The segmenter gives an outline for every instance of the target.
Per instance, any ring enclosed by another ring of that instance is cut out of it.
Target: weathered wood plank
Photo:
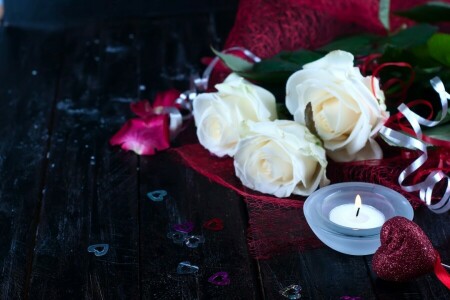
[[[63,37],[57,34],[53,35],[42,33],[0,29],[0,192],[0,232],[1,236],[0,249],[0,299],[22,299],[27,289],[27,276],[30,266],[42,196],[43,180],[43,169],[47,162],[46,157],[49,135],[48,128],[62,56],[60,50],[63,43]]]
[[[137,50],[136,41],[130,37],[135,31],[124,26],[119,28],[88,29],[78,32],[69,32],[65,47],[66,57],[57,99],[46,184],[46,191],[41,212],[30,284],[29,298],[62,299],[139,299],[138,207],[137,198],[137,156],[109,147],[108,140],[124,121],[128,110],[128,103],[137,96]],[[86,250],[90,244],[109,243],[109,251],[105,256],[97,257]]]
[[[301,294],[303,299],[338,299],[342,296],[358,296],[364,299],[376,299],[367,270],[366,265],[362,257],[356,257],[342,254],[328,248],[322,248],[309,251],[302,253],[289,253],[272,258],[268,260],[259,261],[265,293],[268,299],[287,299],[280,294],[280,290],[294,284],[299,284],[302,288]]]
[[[260,292],[254,264],[248,255],[245,237],[245,218],[242,214],[242,199],[233,192],[208,180],[194,171],[170,160],[167,154],[159,154],[158,156],[141,158],[140,177],[141,223],[141,255],[142,293],[143,299],[260,299]],[[192,234],[204,236],[206,241],[197,248],[192,249],[182,244],[176,244],[166,236],[174,224],[182,223],[192,221],[195,226]],[[221,271],[229,272],[231,283],[227,286],[215,286],[207,281],[210,276]],[[183,261],[189,261],[199,267],[198,275],[180,275],[176,272],[178,264]],[[221,218],[224,223],[224,230],[215,232],[203,228],[202,223],[213,218]],[[162,202],[154,202],[146,197],[146,193],[162,189],[169,193]]]
[[[286,299],[278,293],[283,288],[292,284],[299,284],[303,289],[301,294],[302,298],[315,299],[338,299],[342,296],[358,296],[364,299],[448,299],[450,295],[448,290],[437,280],[433,273],[409,282],[401,283],[387,282],[376,277],[372,270],[372,256],[357,257],[341,254],[328,248],[323,248],[301,253],[289,253],[258,262],[261,271],[265,294],[268,299]],[[415,220],[424,230],[430,238],[433,244],[440,253],[443,261],[449,260],[448,238],[450,225],[448,215],[436,215],[423,208],[416,213]]]

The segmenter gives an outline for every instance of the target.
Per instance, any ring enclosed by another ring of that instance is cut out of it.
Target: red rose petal
[[[120,145],[125,150],[130,150],[139,155],[153,155],[156,150],[164,150],[170,147],[168,119],[167,115],[157,115],[146,119],[132,119],[126,122],[124,125],[110,140],[110,145]]]
[[[152,105],[150,104],[148,100],[139,100],[141,101],[131,103],[130,106],[131,111],[141,118],[146,118],[151,116],[154,114]]]
[[[161,106],[162,107],[169,107],[174,106],[178,108],[175,102],[179,97],[181,93],[178,90],[174,89],[170,89],[165,91],[157,93],[157,94],[154,100],[153,105],[154,108]]]

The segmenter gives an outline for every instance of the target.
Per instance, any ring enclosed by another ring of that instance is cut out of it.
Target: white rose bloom
[[[263,193],[271,194],[280,197],[287,197],[293,194],[308,196],[320,185],[325,185],[329,183],[325,173],[327,163],[325,151],[320,145],[320,141],[305,127],[293,121],[281,120],[270,122],[246,122],[250,134],[239,142],[234,159],[235,172],[245,186]]]
[[[247,81],[235,74],[230,74],[223,83],[215,86],[218,91],[217,93],[204,93],[199,95],[194,99],[193,106],[193,113],[197,130],[197,135],[200,143],[212,153],[220,157],[227,155],[232,156],[236,153],[236,146],[241,137],[241,124],[244,120],[259,121],[266,121],[276,119],[277,116],[276,111],[275,98],[270,92]]]
[[[305,125],[305,109],[308,103],[311,103],[316,130],[323,142],[328,155],[334,160],[340,162],[370,159],[382,159],[382,151],[378,144],[373,139],[388,116],[384,102],[384,94],[379,88],[378,80],[374,78],[375,97],[371,90],[371,77],[363,77],[358,68],[353,66],[353,55],[347,52],[338,50],[331,52],[324,57],[311,63],[304,65],[303,69],[296,72],[288,79],[286,89],[286,106],[297,122]]]

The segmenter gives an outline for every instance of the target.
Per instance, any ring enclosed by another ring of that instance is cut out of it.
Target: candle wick
[[[356,217],[358,217],[360,209],[360,208],[359,206],[356,213]]]

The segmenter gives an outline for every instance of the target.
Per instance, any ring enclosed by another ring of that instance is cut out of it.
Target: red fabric
[[[165,107],[174,107],[179,108],[179,105],[175,102],[181,94],[178,90],[174,89],[170,89],[165,91],[159,92],[156,95],[152,105],[148,100],[142,100],[135,102],[130,103],[130,107],[131,111],[141,118],[147,118],[152,116],[156,114],[161,114],[162,109]]]
[[[359,32],[386,33],[378,18],[379,0],[241,0],[234,26],[223,48],[242,47],[250,50],[255,54],[263,58],[270,57],[282,51],[296,50],[300,48],[313,49],[321,46],[340,36]],[[256,258],[261,259],[288,251],[300,251],[322,246],[321,242],[315,237],[307,224],[302,209],[305,198],[297,197],[281,199],[245,189],[235,175],[232,158],[216,158],[197,143],[170,150],[179,156],[188,165],[210,179],[235,191],[244,197],[247,204],[249,216],[248,241],[250,253]],[[382,160],[378,160],[349,163],[330,163],[326,173],[333,183],[348,181],[362,181],[380,184],[391,188],[405,195],[415,209],[422,205],[421,200],[415,195],[404,192],[399,185],[397,179],[401,171],[405,168],[419,155],[415,152],[395,150],[390,148],[388,152],[391,156]],[[413,174],[409,181],[419,180],[426,172],[447,163],[437,151],[429,153],[430,157],[420,174]],[[401,10],[427,2],[426,0],[391,0],[391,11]],[[220,65],[211,75],[209,82],[211,86],[224,79],[226,73]],[[391,25],[393,31],[404,23],[411,24],[405,18],[392,16]],[[366,61],[365,69],[373,69],[371,62]]]
[[[302,210],[305,198],[297,196],[282,199],[256,192],[244,187],[235,175],[232,158],[219,158],[212,155],[199,144],[192,144],[169,150],[181,158],[184,163],[213,181],[233,190],[244,197],[247,204],[249,216],[248,241],[250,253],[256,258],[263,259],[289,251],[302,251],[322,246],[322,243],[314,235],[307,224]],[[330,162],[327,168],[327,175],[332,183],[352,181],[361,181],[375,183],[389,187],[403,194],[410,201],[414,208],[420,207],[423,203],[416,195],[404,192],[398,184],[397,179],[401,171],[417,157],[418,153],[407,151],[398,151],[395,147],[384,152],[390,152],[391,156],[381,160],[374,160],[346,163],[336,163]],[[430,152],[430,159],[426,162],[425,170],[434,169],[437,165],[449,163],[441,159],[447,155],[442,155],[441,151]]]
[[[247,0],[241,0],[239,6],[235,22],[223,48],[242,47],[248,49],[261,58],[268,58],[282,51],[293,51],[301,48],[308,49],[315,49],[326,44],[339,37],[351,34],[365,32],[383,35],[386,31],[378,18],[379,6],[379,0]],[[428,2],[427,0],[391,0],[391,11],[401,11]],[[220,66],[211,73],[209,84],[210,89],[217,83],[222,82],[230,71]],[[414,23],[409,20],[392,14],[390,18],[391,32],[403,25],[410,25]],[[449,24],[444,24],[440,27],[450,32]],[[450,2],[450,0],[443,0],[443,2]]]
[[[226,41],[225,48],[239,46],[249,49],[257,55],[264,58],[272,56],[283,50],[295,50],[300,48],[313,49],[323,45],[339,36],[362,31],[382,34],[387,33],[378,19],[379,0],[249,0],[241,0],[239,6],[235,23]],[[391,0],[391,11],[403,10],[427,2],[427,0]],[[391,15],[391,27],[393,31],[403,24],[412,24],[408,19]]]
[[[438,279],[449,289],[450,289],[450,275],[444,268],[441,264],[441,260],[439,255],[437,251],[436,250],[437,257],[434,268],[434,272]]]
[[[256,192],[248,189],[242,185],[239,179],[235,176],[233,162],[232,158],[219,158],[212,155],[199,144],[192,144],[169,150],[181,157],[183,162],[192,168],[215,182],[220,184],[235,191],[243,197],[247,204],[249,217],[248,239],[249,251],[255,258],[262,259],[268,258],[274,255],[288,251],[304,250],[316,248],[323,245],[315,236],[307,224],[302,211],[304,200],[302,197],[293,197],[290,199],[282,199]]]

